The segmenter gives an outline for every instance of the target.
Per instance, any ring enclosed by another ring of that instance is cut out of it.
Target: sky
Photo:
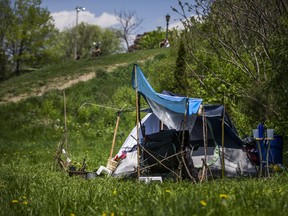
[[[117,21],[115,17],[115,10],[118,11],[125,10],[126,12],[130,11],[134,11],[138,18],[143,19],[142,23],[136,31],[135,34],[140,34],[155,30],[160,26],[164,29],[166,29],[166,21],[165,17],[168,13],[171,16],[169,24],[169,28],[177,27],[181,28],[180,16],[171,10],[171,6],[178,8],[178,0],[100,0],[42,0],[42,7],[47,8],[50,12],[54,20],[56,27],[61,30],[72,27],[76,25],[76,6],[84,7],[86,11],[80,11],[78,14],[78,23],[84,22],[90,24],[94,24],[103,27],[103,28],[110,27],[117,25]]]

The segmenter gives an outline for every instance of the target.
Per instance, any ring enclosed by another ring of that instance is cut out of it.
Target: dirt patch
[[[4,104],[10,102],[18,102],[29,97],[37,96],[41,96],[45,93],[52,90],[62,90],[71,87],[71,86],[80,82],[85,82],[92,79],[96,77],[95,71],[90,73],[88,73],[76,76],[64,77],[56,78],[52,80],[48,81],[48,84],[42,87],[33,89],[32,90],[31,92],[22,94],[15,96],[11,94],[6,95],[2,98],[1,99],[0,104]]]
[[[107,72],[111,72],[117,68],[122,66],[126,66],[129,64],[127,63],[118,63],[120,64],[116,64],[111,66],[107,68]]]

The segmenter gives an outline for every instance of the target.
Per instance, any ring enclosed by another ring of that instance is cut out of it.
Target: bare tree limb
[[[127,49],[128,52],[129,50],[129,41],[132,34],[134,34],[137,29],[141,24],[143,21],[143,19],[142,18],[138,18],[135,11],[128,11],[122,10],[118,12],[116,10],[114,11],[117,21],[118,19],[119,25],[119,35],[125,42]]]

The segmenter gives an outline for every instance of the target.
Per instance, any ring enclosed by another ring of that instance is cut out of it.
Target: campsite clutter
[[[132,85],[135,90],[136,102],[136,124],[115,156],[113,156],[116,138],[122,111],[118,111],[112,144],[106,166],[102,165],[92,172],[86,171],[85,158],[81,167],[77,169],[71,162],[70,158],[63,152],[65,140],[58,146],[55,158],[57,163],[63,170],[68,171],[70,176],[79,175],[87,179],[102,176],[106,174],[111,177],[132,178],[145,182],[156,181],[162,182],[166,177],[178,181],[185,179],[195,182],[201,182],[220,177],[248,176],[253,177],[269,177],[276,172],[284,171],[282,156],[283,142],[282,136],[275,134],[273,129],[266,129],[262,123],[253,132],[253,137],[249,136],[242,140],[223,105],[207,105],[203,103],[202,99],[185,97],[165,91],[158,93],[151,87],[138,65],[134,65],[132,73]],[[150,109],[141,109],[140,104],[141,97],[148,103]],[[140,112],[147,114],[140,120]]]
[[[283,165],[283,137],[274,133],[274,129],[266,129],[264,123],[262,123],[257,126],[257,129],[253,129],[253,139],[246,140],[246,145],[247,143],[246,150],[250,145],[250,150],[247,151],[248,155],[250,156],[252,161],[256,164],[259,169],[258,172],[259,176],[263,176],[262,175],[270,177],[270,173],[283,171],[285,169]]]

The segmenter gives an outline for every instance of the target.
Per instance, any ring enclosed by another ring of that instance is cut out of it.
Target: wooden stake
[[[225,119],[225,105],[223,105],[223,110],[222,125],[222,178],[225,178],[225,167],[224,152],[224,139],[225,139],[224,135],[224,131],[225,121],[224,123]]]
[[[269,155],[271,144],[271,140],[272,142],[273,138],[265,138],[265,141],[269,143],[267,144],[268,146],[266,150],[266,165],[267,177],[270,177],[269,164]]]
[[[67,123],[67,119],[66,104],[66,98],[65,91],[64,89],[63,93],[64,113],[64,124],[65,136],[64,134],[65,138],[65,148],[67,149],[65,149],[68,153],[68,138]]]
[[[258,144],[259,158],[259,166],[260,164],[259,177],[263,176],[262,175],[262,160],[263,160],[262,156],[262,152],[260,144],[260,140],[263,140],[263,138],[256,138],[257,146]]]
[[[138,180],[139,182],[140,174],[140,151],[139,134],[139,105],[138,88],[138,84],[137,77],[136,64],[134,67],[135,83],[135,88],[136,104],[136,134],[137,150],[137,172]]]
[[[184,152],[184,143],[185,133],[187,118],[188,103],[188,99],[186,100],[184,116],[182,117],[184,117],[182,127],[183,127],[182,130],[182,137],[180,149],[180,152]],[[181,155],[181,159],[179,163],[179,180],[182,181],[182,169],[184,162],[185,164],[185,159],[183,153]]]
[[[202,116],[202,124],[203,134],[204,150],[204,159],[202,159],[203,163],[202,168],[202,181],[203,179],[207,180],[207,170],[205,165],[207,162],[207,152],[208,144],[208,140],[207,135],[208,137],[207,124],[207,120],[204,108],[203,107]]]
[[[267,140],[268,142],[268,146],[266,150],[266,167],[267,177],[270,177],[269,166],[269,156],[270,146],[270,142],[271,141]]]
[[[112,142],[112,144],[109,157],[108,160],[112,158],[115,144],[116,140],[116,137],[118,129],[120,117],[120,112],[117,112],[117,116],[116,125],[114,130],[114,134]]]

